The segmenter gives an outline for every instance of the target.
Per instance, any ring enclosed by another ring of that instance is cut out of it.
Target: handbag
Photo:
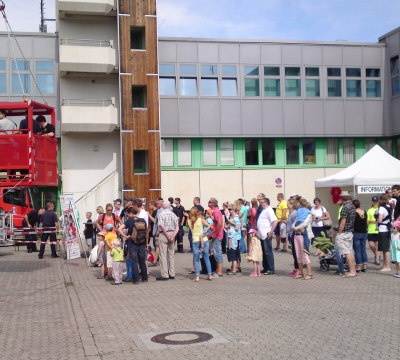
[[[325,227],[331,227],[333,223],[332,222],[331,218],[326,219],[322,220],[324,228]]]

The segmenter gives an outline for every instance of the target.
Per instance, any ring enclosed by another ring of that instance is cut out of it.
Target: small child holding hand
[[[111,284],[113,285],[118,285],[122,284],[122,276],[123,270],[124,254],[123,250],[121,246],[121,241],[117,238],[113,240],[112,245],[111,252],[110,254],[112,258],[113,259],[112,264],[114,283]]]

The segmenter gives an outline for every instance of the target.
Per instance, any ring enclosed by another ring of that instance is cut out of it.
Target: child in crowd
[[[97,279],[104,279],[107,273],[107,256],[106,258],[107,245],[105,239],[105,232],[100,232],[97,234],[98,246],[97,261],[97,265],[101,267],[101,275],[97,277],[99,278]]]
[[[392,223],[391,245],[391,261],[395,263],[396,267],[396,271],[394,275],[392,276],[399,278],[400,278],[400,221],[397,220]]]
[[[309,204],[306,199],[301,199],[299,203],[300,207],[299,208],[298,206],[295,226],[297,226],[303,223],[311,213],[310,209],[308,208]],[[303,236],[304,248],[308,253],[310,242],[307,231],[307,228],[305,228],[302,233]]]
[[[85,225],[84,234],[87,245],[88,250],[89,252],[92,250],[93,246],[93,237],[94,229],[93,222],[91,218],[92,216],[92,212],[87,212],[86,215],[86,222],[84,223]]]
[[[260,241],[258,237],[257,236],[257,230],[253,229],[250,229],[249,233],[251,237],[251,239],[249,247],[249,255],[247,259],[250,261],[253,261],[253,273],[250,274],[251,277],[261,276],[260,269],[260,261],[262,261],[263,257],[263,255]]]
[[[113,279],[112,268],[112,261],[111,252],[113,240],[117,238],[116,234],[113,230],[114,228],[112,224],[106,224],[105,227],[106,234],[105,236],[105,240],[107,244],[107,250],[106,255],[107,259],[106,264],[107,262],[107,272],[108,276],[107,280],[111,280]]]
[[[112,242],[112,247],[110,252],[110,256],[111,256],[113,260],[112,263],[112,270],[113,268],[112,275],[115,281],[111,284],[113,285],[118,285],[122,284],[122,274],[123,270],[124,254],[123,250],[121,246],[121,241],[117,238],[115,238]]]
[[[237,271],[238,258],[240,262],[240,252],[239,243],[240,237],[238,237],[238,232],[241,237],[240,220],[239,221],[239,225],[235,219],[230,219],[228,225],[227,231],[228,245],[227,253],[228,261],[231,262],[231,269],[227,269],[227,275],[235,275]]]
[[[203,225],[203,237],[207,237],[212,233],[213,225],[213,220],[210,215],[210,213],[206,212],[205,215],[205,219],[206,221],[210,226]]]

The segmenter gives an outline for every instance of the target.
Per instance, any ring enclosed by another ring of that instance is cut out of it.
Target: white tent
[[[315,185],[317,188],[326,187],[354,187],[357,185],[389,185],[400,184],[400,161],[389,154],[378,145],[376,145],[357,161],[345,169],[327,177],[315,180]]]

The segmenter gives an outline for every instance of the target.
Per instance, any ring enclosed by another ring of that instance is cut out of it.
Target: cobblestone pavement
[[[315,278],[310,281],[294,280],[286,275],[291,269],[291,254],[275,254],[277,275],[254,278],[247,276],[252,270],[250,263],[243,264],[243,275],[228,276],[208,282],[193,283],[188,273],[192,260],[191,254],[177,254],[177,280],[156,283],[157,268],[150,268],[151,277],[148,284],[111,286],[109,282],[96,279],[99,272],[97,268],[87,269],[84,258],[67,262],[61,259],[51,259],[48,252],[43,260],[38,260],[36,254],[28,254],[22,246],[19,252],[9,248],[0,248],[0,333],[1,359],[152,359],[203,359],[207,358],[236,359],[397,359],[400,353],[399,329],[400,321],[400,280],[386,273],[379,273],[371,263],[368,271],[353,279],[342,279],[331,272],[323,273],[318,270],[318,258],[312,258]],[[216,341],[194,346],[155,346],[150,350],[133,342],[144,334],[198,329],[212,329],[229,341]]]

